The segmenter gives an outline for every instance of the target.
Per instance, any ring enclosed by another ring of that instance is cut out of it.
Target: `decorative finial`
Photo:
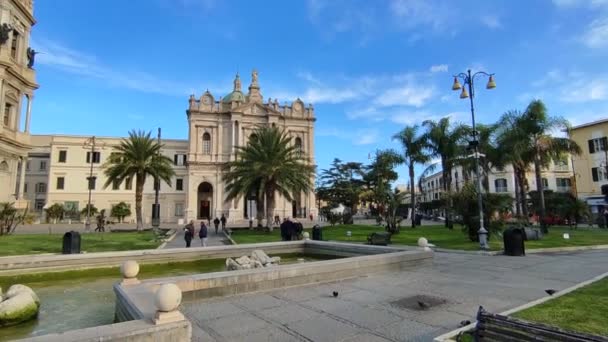
[[[256,69],[253,69],[252,74],[252,85],[258,85],[258,73]]]
[[[237,71],[236,76],[234,82],[234,91],[241,91],[241,83],[239,74]]]

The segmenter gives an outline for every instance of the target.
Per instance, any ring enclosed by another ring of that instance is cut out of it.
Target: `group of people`
[[[191,220],[184,228],[184,236],[186,244],[186,247],[190,247],[193,239],[195,235],[195,227],[194,220]],[[201,241],[201,246],[206,247],[208,239],[208,228],[204,221],[200,221],[200,228],[198,232],[198,236]],[[219,226],[221,222],[222,231],[226,230],[226,218],[223,213],[220,219],[216,217],[213,221],[216,235],[218,234]]]
[[[283,241],[300,240],[303,230],[303,224],[297,221],[293,221],[286,217],[280,225],[281,236]]]

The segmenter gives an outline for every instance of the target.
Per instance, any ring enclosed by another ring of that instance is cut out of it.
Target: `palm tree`
[[[423,126],[427,127],[427,132],[424,136],[431,152],[430,157],[439,157],[441,161],[443,184],[444,191],[448,197],[448,205],[445,223],[446,227],[452,228],[451,218],[452,202],[449,195],[451,191],[452,178],[451,177],[453,168],[463,151],[461,143],[466,135],[466,129],[463,125],[452,126],[448,117],[444,117],[438,121],[428,120],[424,121]]]
[[[506,165],[506,161],[501,150],[497,148],[496,141],[496,133],[498,129],[498,125],[494,124],[489,125],[481,124],[477,124],[476,126],[478,146],[478,150],[482,155],[479,159],[480,174],[482,178],[482,186],[486,193],[490,192],[489,176],[492,172],[493,169],[503,170]],[[474,173],[476,164],[474,159],[463,155],[457,162],[463,167],[463,176],[470,172]],[[472,128],[468,126],[463,126],[469,136],[472,134]]]
[[[237,147],[237,160],[225,163],[223,179],[226,183],[226,202],[251,193],[256,193],[264,196],[266,200],[266,214],[267,224],[270,229],[275,205],[275,193],[279,194],[288,200],[292,200],[292,194],[311,191],[315,167],[307,162],[301,155],[298,147],[291,143],[291,137],[284,131],[276,127],[264,127],[255,129],[255,139],[250,139],[247,145]]]
[[[541,175],[542,169],[547,167],[552,161],[560,160],[566,153],[577,154],[581,154],[581,149],[573,140],[563,137],[554,137],[550,135],[553,131],[568,128],[569,124],[565,119],[557,117],[550,117],[547,113],[546,105],[540,100],[534,100],[529,104],[523,117],[522,124],[524,131],[527,132],[528,153],[533,159],[537,188],[540,198],[540,220],[542,229],[546,234],[547,230],[544,220],[546,211],[544,197],[544,192]]]
[[[124,181],[130,182],[135,178],[135,206],[137,225],[137,231],[143,230],[142,203],[144,186],[147,178],[150,177],[162,180],[171,186],[171,178],[175,175],[172,165],[172,160],[160,153],[163,146],[153,139],[150,132],[138,131],[133,130],[129,132],[129,137],[122,140],[119,145],[114,147],[114,150],[103,166],[105,175],[107,179],[104,185],[105,188],[112,184],[120,184]]]
[[[404,158],[404,162],[408,169],[410,180],[411,212],[411,225],[413,229],[415,226],[415,212],[416,208],[415,189],[415,164],[425,164],[430,161],[430,157],[426,152],[427,144],[425,135],[418,135],[419,125],[414,125],[412,126],[407,126],[402,130],[394,135],[393,138],[399,141],[403,148]]]

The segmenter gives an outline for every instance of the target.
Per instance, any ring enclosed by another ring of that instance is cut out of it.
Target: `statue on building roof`
[[[27,52],[26,52],[28,60],[28,65],[27,63],[28,68],[33,68],[34,62],[35,64],[35,55],[39,53],[30,47],[28,47]]]
[[[252,84],[257,85],[258,83],[258,73],[256,69],[253,69],[252,74]]]
[[[241,91],[241,84],[240,77],[238,73],[237,71],[237,73],[234,82],[234,91]]]
[[[6,43],[8,41],[10,32],[14,29],[9,24],[5,23],[3,23],[0,27],[0,45],[2,45]]]

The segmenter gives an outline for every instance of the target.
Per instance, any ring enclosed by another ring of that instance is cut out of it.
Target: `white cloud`
[[[480,19],[482,24],[487,27],[493,29],[501,28],[502,24],[499,18],[495,15],[482,15]]]
[[[468,114],[465,112],[454,112],[442,115],[438,114],[433,114],[426,111],[416,111],[412,112],[408,111],[396,111],[391,117],[391,121],[399,124],[406,125],[419,124],[426,120],[432,120],[436,121],[445,117],[449,117],[452,122],[465,122],[468,118]]]
[[[592,7],[596,7],[601,6],[608,5],[608,0],[553,0],[554,5],[555,5],[560,8],[577,7],[585,6]]]
[[[450,13],[454,13],[441,1],[417,0],[391,0],[390,9],[393,15],[399,19],[401,25],[406,28],[412,28],[422,26],[429,27],[435,30],[444,30],[450,23]]]
[[[440,64],[438,65],[434,65],[430,67],[429,71],[432,73],[444,72],[448,72],[448,65],[446,64]]]
[[[378,96],[374,102],[379,105],[387,107],[390,106],[407,106],[422,107],[434,94],[434,87],[416,86],[408,85],[399,86],[391,89],[388,89]]]
[[[41,53],[37,56],[36,63],[42,65],[86,78],[95,79],[100,80],[111,86],[135,90],[143,92],[164,94],[165,95],[187,95],[188,91],[191,87],[181,84],[165,80],[161,80],[152,75],[145,72],[126,70],[116,70],[104,65],[94,56],[86,54],[64,46],[62,44],[49,40],[32,40],[32,46]]]
[[[320,128],[316,133],[317,136],[330,137],[334,137],[340,139],[348,140],[354,145],[367,145],[376,143],[379,139],[379,134],[378,130],[373,128],[369,129],[348,130],[344,130],[333,128]]]
[[[356,132],[355,137],[352,142],[356,145],[368,145],[376,143],[378,141],[379,135],[378,131],[374,129],[370,129],[366,130],[360,130]]]
[[[590,23],[586,31],[583,35],[581,39],[586,46],[590,48],[603,48],[608,47],[608,18],[603,18],[601,19],[597,19]]]
[[[607,77],[602,79],[594,79],[586,80],[582,79],[572,83],[568,86],[563,88],[561,92],[562,94],[561,99],[565,102],[584,102],[608,100],[608,81]]]

